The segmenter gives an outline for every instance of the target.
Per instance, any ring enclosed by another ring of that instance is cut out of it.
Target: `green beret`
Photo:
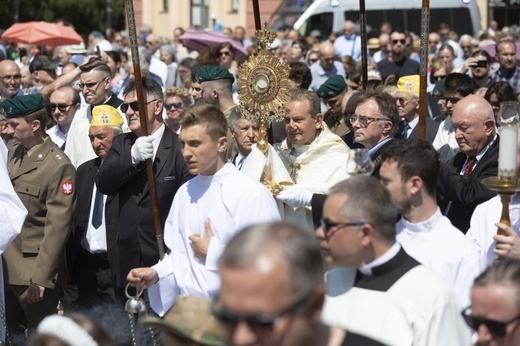
[[[432,92],[432,95],[436,97],[443,97],[444,95],[444,88],[445,78],[442,79],[436,82],[434,88]]]
[[[320,86],[317,93],[320,98],[327,99],[334,97],[340,94],[345,90],[346,86],[346,82],[344,77],[340,75],[335,75],[335,76],[328,78],[325,83]]]
[[[202,66],[197,70],[196,75],[196,79],[199,84],[206,81],[210,81],[224,79],[229,79],[234,83],[235,78],[228,70],[222,67],[218,66]]]
[[[12,99],[5,99],[0,105],[2,112],[6,118],[13,118],[22,117],[28,115],[37,111],[44,108],[44,99],[41,94],[33,94],[29,95],[16,96]]]

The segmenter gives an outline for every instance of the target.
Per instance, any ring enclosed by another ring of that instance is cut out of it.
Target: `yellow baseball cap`
[[[92,120],[90,126],[113,126],[122,127],[124,121],[122,117],[119,113],[114,107],[107,105],[100,105],[93,107],[92,114]]]
[[[420,92],[420,76],[418,75],[411,75],[407,76],[400,77],[397,84],[397,92],[401,92],[414,93],[419,94]]]

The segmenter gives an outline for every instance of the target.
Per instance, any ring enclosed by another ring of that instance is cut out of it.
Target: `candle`
[[[519,114],[520,105],[518,102],[510,101],[500,103],[499,117],[500,125],[499,131],[500,135],[499,160],[499,166],[498,175],[500,180],[510,181],[516,179],[516,173],[518,144]]]

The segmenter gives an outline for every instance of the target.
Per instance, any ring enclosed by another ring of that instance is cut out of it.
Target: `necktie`
[[[244,162],[245,158],[243,155],[237,165],[237,169],[240,170]]]
[[[103,210],[103,195],[98,189],[96,192],[94,207],[92,218],[92,224],[96,230],[97,229],[98,229],[102,222]]]
[[[473,167],[476,161],[476,157],[475,156],[471,156],[469,157],[468,157],[465,169],[464,170],[464,176],[468,176],[472,173]]]
[[[408,123],[404,123],[403,126],[402,133],[401,133],[403,137],[403,138],[408,139],[408,130],[411,129],[410,125]]]

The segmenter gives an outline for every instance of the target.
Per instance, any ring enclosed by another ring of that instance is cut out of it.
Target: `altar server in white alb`
[[[478,253],[473,245],[458,229],[453,226],[448,218],[442,215],[436,201],[436,188],[440,166],[437,152],[430,144],[422,140],[414,140],[408,141],[398,139],[389,143],[382,153],[382,163],[380,173],[380,179],[383,185],[388,189],[401,216],[396,225],[396,239],[408,254],[442,278],[454,291],[460,300],[461,306],[466,306],[470,304],[470,292],[473,281],[481,272],[481,267],[478,260]]]
[[[338,327],[346,332],[343,345],[389,345],[393,346],[470,345],[470,330],[464,323],[459,302],[449,286],[427,268],[408,255],[399,243],[395,241],[395,223],[397,212],[389,192],[374,177],[354,176],[334,186],[324,205],[322,225],[315,231],[326,262],[345,268],[335,268],[326,273],[327,295],[322,317],[325,324]]]
[[[241,173],[232,163],[227,162],[225,155],[227,143],[227,123],[224,115],[215,105],[197,104],[185,110],[181,116],[181,126],[180,139],[183,155],[191,174],[198,175],[180,187],[176,195],[166,221],[164,232],[165,245],[170,249],[164,259],[151,268],[135,268],[130,271],[127,278],[131,284],[149,288],[150,306],[161,316],[171,308],[177,296],[182,295],[213,296],[217,294],[220,286],[220,279],[217,272],[219,258],[226,244],[234,234],[245,227],[258,223],[279,220],[280,216],[274,199],[265,186]]]
[[[481,265],[484,267],[491,265],[495,259],[499,256],[503,258],[520,259],[520,193],[516,192],[512,197],[509,208],[511,227],[498,222],[501,220],[502,204],[500,196],[496,196],[476,207],[471,218],[470,227],[466,235],[475,245],[479,254]],[[520,176],[520,149],[517,152],[516,170],[517,176]],[[500,228],[504,233],[497,236],[497,228]],[[520,131],[518,134],[518,143],[520,148]]]
[[[20,199],[14,190],[9,178],[7,168],[7,149],[3,141],[0,141],[0,256],[9,244],[20,232],[26,216],[27,211]],[[3,273],[2,266],[0,266],[0,300],[5,303],[4,294]],[[0,341],[5,342],[5,331],[4,324],[0,322]]]

